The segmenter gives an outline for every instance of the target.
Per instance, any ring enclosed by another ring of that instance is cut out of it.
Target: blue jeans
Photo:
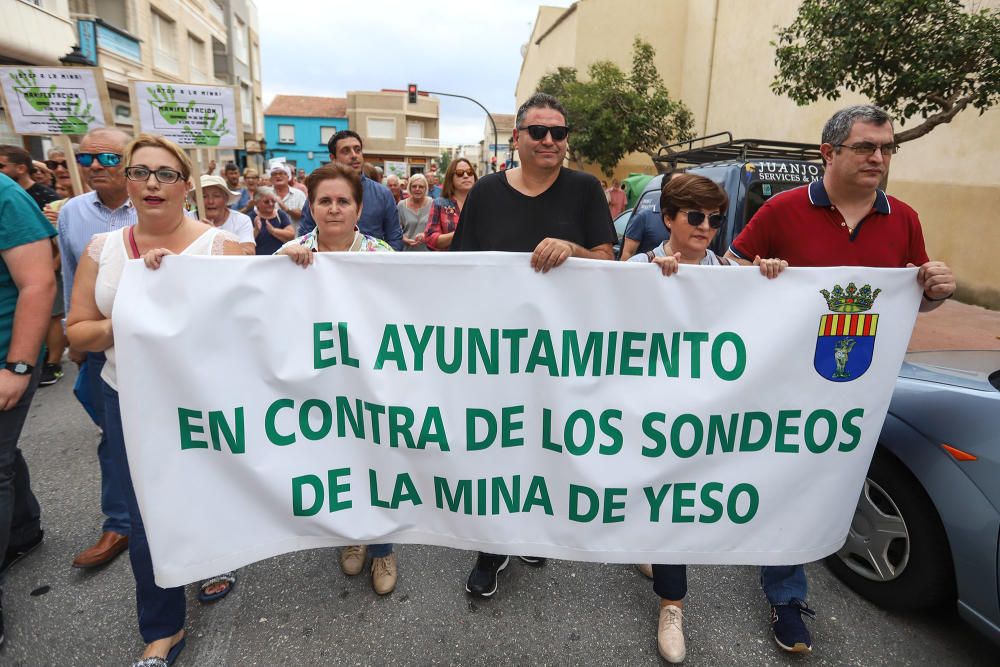
[[[374,558],[383,557],[389,555],[393,550],[393,546],[392,542],[387,544],[376,544],[368,545],[367,550],[369,555]]]
[[[17,404],[9,410],[0,411],[0,555],[5,554],[9,545],[21,545],[35,538],[40,530],[40,506],[31,489],[28,467],[18,446],[18,441],[40,377],[41,364],[37,365],[26,390]]]
[[[105,433],[110,450],[117,466],[125,472],[123,483],[130,520],[128,545],[131,564],[136,586],[136,598],[139,627],[144,642],[148,643],[174,635],[183,628],[186,614],[185,592],[183,587],[161,588],[155,583],[149,547],[128,467],[127,454],[124,442],[118,393],[105,383],[102,383],[105,408]]]
[[[774,606],[789,604],[793,600],[798,600],[805,603],[807,595],[807,580],[803,565],[790,565],[786,566],[762,566],[760,570],[760,579],[761,585],[770,604]]]
[[[98,424],[103,429],[97,451],[101,474],[101,508],[105,518],[102,530],[125,535],[129,535],[129,511],[123,481],[128,475],[127,468],[123,470],[110,450],[107,439],[106,428],[104,421],[103,381],[100,376],[106,360],[104,353],[87,353],[86,380]]]

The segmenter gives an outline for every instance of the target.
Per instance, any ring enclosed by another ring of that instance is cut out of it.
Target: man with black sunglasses
[[[77,159],[82,175],[92,190],[71,199],[60,209],[58,219],[59,243],[61,251],[65,308],[68,313],[76,268],[93,234],[112,231],[136,224],[136,212],[128,197],[122,155],[132,136],[118,129],[102,128],[91,131],[82,138]],[[103,434],[97,449],[101,473],[101,507],[105,517],[102,533],[97,542],[77,555],[73,562],[73,567],[84,568],[96,567],[111,561],[128,547],[129,518],[123,482],[123,472],[118,466]],[[104,353],[79,353],[70,349],[70,359],[79,364],[91,400],[88,411],[98,426],[103,427],[102,381],[100,377],[105,361]]]
[[[570,257],[613,260],[612,245],[616,239],[605,194],[596,177],[563,167],[567,146],[568,129],[565,110],[554,96],[536,92],[518,110],[513,138],[520,158],[520,166],[489,174],[480,179],[468,194],[451,247],[451,251],[503,251],[531,253],[531,265],[537,271],[544,273],[562,264]],[[509,565],[509,555],[480,553],[466,584],[466,591],[473,595],[488,597],[497,592],[497,575]],[[544,564],[543,558],[520,556],[521,560],[532,565]]]
[[[906,204],[879,189],[897,147],[891,119],[887,112],[872,105],[853,105],[836,112],[824,125],[820,149],[826,166],[823,180],[780,193],[765,203],[731,245],[726,257],[747,265],[756,257],[781,257],[791,266],[864,266],[894,268],[920,267],[916,278],[924,291],[920,311],[931,311],[953,295],[956,285],[951,269],[942,262],[928,260],[918,214]],[[771,619],[775,640],[782,649],[792,652],[811,652],[811,639],[800,615],[815,615],[806,605],[807,579],[802,565],[761,567],[761,584],[772,606]]]

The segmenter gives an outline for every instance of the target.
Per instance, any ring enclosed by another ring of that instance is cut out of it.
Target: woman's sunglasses
[[[61,167],[65,169],[68,168],[68,162],[65,160],[52,160],[50,159],[45,161],[46,166],[51,170],[54,170]]]
[[[471,169],[457,169],[454,171],[454,175],[460,177],[470,176],[474,176],[474,171]]]
[[[703,211],[690,210],[692,211],[685,211],[687,222],[692,226],[698,227],[707,217],[710,228],[714,229],[718,229],[721,227],[723,220],[723,215],[719,213],[714,213],[707,216]]]
[[[536,141],[542,141],[547,134],[551,134],[552,141],[563,141],[567,136],[569,131],[569,127],[563,126],[528,125],[517,129],[522,130],[526,130],[531,138]]]
[[[85,167],[90,167],[96,158],[99,164],[105,167],[113,167],[119,165],[122,159],[122,155],[108,152],[100,153],[81,153],[76,155],[76,160],[79,165]]]

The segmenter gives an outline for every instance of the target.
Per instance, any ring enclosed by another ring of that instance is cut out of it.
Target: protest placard
[[[134,117],[138,118],[140,131],[165,137],[185,148],[242,149],[243,145],[242,121],[239,96],[235,86],[208,85],[146,81],[130,81]]]
[[[288,551],[332,545],[402,542],[591,561],[678,563],[788,564],[812,561],[836,551],[844,542],[921,299],[914,269],[793,268],[769,282],[754,268],[684,266],[676,277],[662,278],[657,266],[574,260],[546,275],[533,272],[525,254],[481,253],[444,256],[330,253],[304,271],[284,258],[167,257],[158,272],[130,262],[115,301],[114,330],[123,421],[130,466],[160,586],[176,586]],[[435,298],[416,300],[402,285],[446,285]]]
[[[98,68],[68,67],[0,66],[0,88],[9,122],[14,132],[24,135],[51,136],[84,134],[90,130],[112,125],[107,89],[101,72]]]

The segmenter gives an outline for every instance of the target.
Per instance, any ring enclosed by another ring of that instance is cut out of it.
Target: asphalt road
[[[182,667],[197,665],[458,664],[659,664],[655,641],[657,601],[650,583],[632,567],[556,561],[537,569],[515,560],[501,578],[499,591],[493,600],[471,600],[462,587],[475,555],[450,549],[399,545],[400,579],[395,593],[378,599],[365,576],[347,578],[340,572],[334,549],[321,549],[282,556],[244,568],[232,594],[214,606],[200,605],[189,586],[188,645],[176,664]],[[67,378],[37,394],[21,440],[43,510],[44,544],[10,571],[4,589],[7,643],[0,653],[0,666],[129,665],[143,647],[135,620],[134,587],[126,555],[98,571],[76,571],[69,566],[75,553],[95,540],[100,527],[97,431],[72,396],[73,369],[67,368]],[[819,614],[810,624],[815,646],[810,657],[783,655],[769,636],[768,607],[756,581],[755,567],[690,567],[685,625],[690,665],[997,665],[1000,650],[963,624],[951,608],[911,616],[883,612],[846,589],[820,564],[809,565],[810,604]]]

